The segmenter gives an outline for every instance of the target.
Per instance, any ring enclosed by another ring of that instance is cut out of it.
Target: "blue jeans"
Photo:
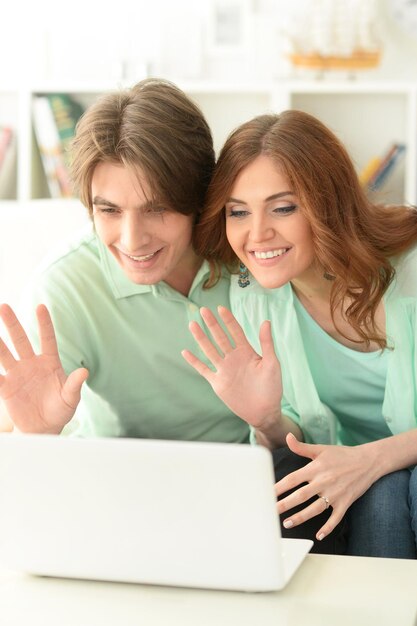
[[[348,554],[358,556],[370,556],[413,559],[417,559],[417,468],[397,471],[384,476],[375,483],[371,487],[363,496],[353,503],[346,515],[348,526]]]

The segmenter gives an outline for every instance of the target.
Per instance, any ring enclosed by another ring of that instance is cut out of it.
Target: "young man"
[[[74,183],[92,219],[93,229],[39,271],[27,299],[27,310],[37,310],[41,354],[34,353],[38,348],[38,332],[32,319],[28,327],[29,339],[10,307],[3,305],[0,312],[18,356],[14,356],[0,339],[0,364],[6,372],[0,379],[0,394],[16,430],[34,432],[71,432],[83,436],[118,436],[234,442],[248,442],[248,425],[225,407],[205,380],[187,366],[180,354],[184,347],[195,348],[187,328],[190,321],[200,320],[200,306],[228,305],[229,277],[226,271],[214,289],[203,289],[210,268],[195,252],[192,241],[193,228],[200,214],[214,165],[214,154],[210,130],[199,108],[178,88],[164,80],[148,79],[127,90],[108,94],[92,105],[79,122],[73,146],[72,169]]]

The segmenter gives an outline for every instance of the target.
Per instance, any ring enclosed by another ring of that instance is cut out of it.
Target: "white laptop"
[[[203,443],[129,439],[82,439],[45,435],[20,435],[0,434],[0,565],[9,569],[48,576],[232,590],[259,591],[278,590],[285,586],[312,546],[309,540],[281,538],[273,486],[274,478],[271,454],[264,447],[239,444]]]

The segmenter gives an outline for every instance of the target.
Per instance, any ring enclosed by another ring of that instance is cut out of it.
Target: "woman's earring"
[[[335,280],[336,276],[333,275],[326,271],[325,271],[323,275],[323,276],[326,280],[331,281]]]
[[[238,283],[239,287],[243,288],[247,287],[250,283],[249,276],[249,272],[246,266],[241,262],[240,261],[239,270],[239,276]]]

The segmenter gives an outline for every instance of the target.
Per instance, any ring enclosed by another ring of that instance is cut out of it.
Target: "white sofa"
[[[90,222],[86,208],[76,201],[61,201],[57,202],[49,201],[32,201],[27,203],[15,202],[0,202],[0,302],[6,302],[18,309],[22,289],[31,276],[34,269],[46,254],[54,247],[59,246],[59,242],[69,238],[73,238],[77,231],[84,229]],[[0,401],[0,431],[9,430],[11,426]],[[9,340],[0,322],[0,332],[3,339]]]
[[[29,280],[34,268],[51,249],[59,245],[60,241],[73,237],[75,232],[87,225],[89,221],[87,210],[77,201],[73,200],[56,202],[50,200],[46,201],[32,201],[27,203],[15,202],[0,202],[0,301],[17,306],[23,285]]]

